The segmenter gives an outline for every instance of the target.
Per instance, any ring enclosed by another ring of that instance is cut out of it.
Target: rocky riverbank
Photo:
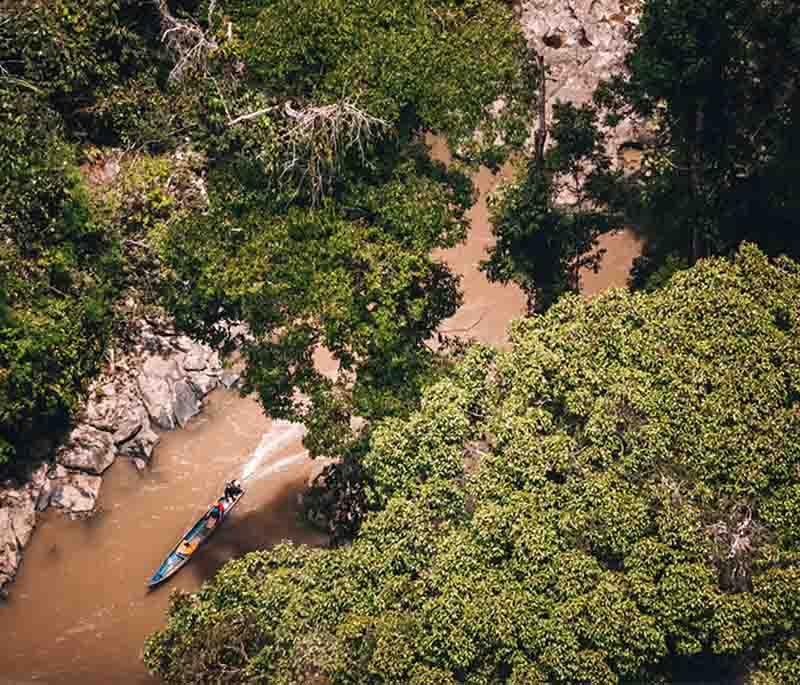
[[[87,399],[74,427],[61,445],[51,449],[49,459],[33,472],[30,481],[23,485],[8,482],[0,486],[0,590],[13,579],[21,562],[23,549],[31,538],[38,513],[52,506],[71,517],[90,516],[95,510],[104,472],[121,456],[135,468],[145,470],[159,439],[158,431],[182,427],[199,412],[206,396],[218,386],[231,387],[238,382],[238,372],[223,368],[218,354],[210,348],[177,334],[169,325],[138,321],[135,325],[137,329],[136,344],[131,351],[115,361],[89,388]]]
[[[622,69],[629,46],[628,35],[638,22],[641,0],[522,0],[517,6],[517,15],[529,43],[544,58],[549,70],[546,92],[547,116],[550,121],[552,106],[556,101],[571,102],[579,105],[591,102],[594,91],[601,80]],[[639,140],[643,135],[639,123],[626,118],[610,133],[609,146],[612,155],[620,155],[622,146]]]
[[[235,373],[223,369],[216,352],[175,333],[169,326],[140,322],[135,349],[111,365],[107,372],[93,384],[77,424],[62,445],[56,449],[45,445],[40,452],[51,457],[34,472],[29,482],[21,486],[8,483],[0,485],[0,589],[13,578],[36,523],[36,514],[51,506],[71,516],[89,516],[95,509],[103,472],[120,456],[140,470],[145,469],[159,438],[157,430],[170,430],[183,425],[199,412],[205,396],[220,384],[230,387],[239,379]],[[620,68],[628,47],[626,34],[638,19],[638,0],[523,0],[517,4],[518,17],[531,45],[544,56],[550,70],[547,91],[548,109],[557,100],[588,103],[599,80]],[[113,182],[121,168],[118,159],[113,156],[84,170],[91,184],[101,187]],[[638,139],[642,133],[628,120],[615,129],[611,138],[612,154],[618,154],[624,144]],[[207,202],[203,185],[192,175],[189,187],[199,186],[202,202]]]

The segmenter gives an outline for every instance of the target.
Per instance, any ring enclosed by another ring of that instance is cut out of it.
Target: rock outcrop
[[[544,59],[549,68],[547,91],[548,111],[556,100],[581,104],[591,101],[594,90],[601,80],[620,70],[629,47],[626,36],[630,28],[638,22],[640,0],[523,0],[517,8],[520,21],[529,42]],[[639,134],[633,121],[622,121],[611,134],[612,154],[616,155],[621,144],[637,138]]]
[[[22,550],[31,538],[36,522],[36,512],[38,499],[47,479],[47,465],[43,466],[36,470],[27,484],[19,488],[10,488],[7,483],[5,488],[0,488],[0,592],[4,585],[14,578],[22,558]]]
[[[52,470],[48,476],[49,483],[45,486],[49,495],[48,504],[74,516],[87,515],[94,511],[102,482],[102,477],[79,471],[69,470],[59,464]]]
[[[82,424],[75,428],[70,434],[65,444],[59,448],[56,454],[56,461],[65,467],[86,472],[95,475],[101,475],[114,461],[116,454],[116,449],[111,433],[95,428],[88,424]]]
[[[36,514],[51,506],[72,517],[90,516],[95,510],[104,473],[119,455],[126,458],[139,470],[145,469],[160,438],[154,428],[167,430],[184,425],[200,411],[204,398],[217,386],[232,387],[238,380],[238,372],[223,368],[218,354],[208,347],[178,335],[165,324],[155,325],[142,321],[136,323],[136,343],[130,352],[112,363],[107,371],[90,386],[84,406],[73,429],[64,442],[55,452],[55,464],[43,464],[25,485],[0,484],[0,589],[14,577],[22,558],[22,549],[29,540],[36,523]],[[51,446],[43,444],[43,458]]]

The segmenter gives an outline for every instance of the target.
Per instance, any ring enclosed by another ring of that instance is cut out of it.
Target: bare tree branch
[[[714,559],[720,569],[721,578],[725,587],[735,592],[749,591],[752,561],[759,545],[765,539],[767,532],[764,526],[754,520],[751,507],[745,504],[739,504],[733,508],[727,520],[720,520],[706,528],[714,544]]]
[[[265,115],[280,108],[276,105],[258,110],[250,113],[244,114],[234,118],[229,118],[228,126],[234,126],[245,121],[251,120]],[[227,106],[225,106],[225,107],[227,111]]]
[[[300,186],[307,178],[310,185],[312,201],[316,205],[326,191],[336,173],[345,154],[355,147],[361,158],[365,158],[366,144],[390,127],[389,123],[362,110],[349,98],[330,105],[306,107],[302,109],[295,109],[290,101],[284,105],[283,112],[290,122],[290,127],[283,137],[287,152],[281,175],[297,176]]]
[[[179,82],[191,73],[199,73],[205,76],[208,72],[208,56],[219,47],[216,41],[194,20],[179,20],[170,11],[166,0],[154,0],[161,18],[161,40],[172,53],[175,59],[175,64],[170,73],[169,80]],[[209,6],[207,18],[209,27],[211,27],[216,4],[216,0],[212,0]]]

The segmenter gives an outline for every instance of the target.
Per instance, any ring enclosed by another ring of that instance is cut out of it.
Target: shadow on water
[[[293,459],[303,451],[300,433],[290,435],[292,428],[267,420],[257,402],[224,390],[212,394],[203,413],[181,431],[164,435],[148,470],[141,474],[121,459],[105,474],[99,504],[104,510],[89,522],[69,521],[51,511],[42,516],[11,592],[11,599],[0,607],[0,679],[67,685],[152,684],[141,663],[141,649],[144,638],[162,625],[171,590],[194,591],[227,561],[252,551],[269,548],[285,540],[319,546],[326,544],[326,536],[301,523],[298,498],[314,468],[310,459]],[[475,180],[481,197],[470,213],[471,231],[467,243],[436,254],[462,276],[464,306],[442,328],[488,343],[504,344],[508,322],[524,313],[525,297],[517,287],[489,283],[478,267],[492,241],[485,195],[500,180],[484,168]],[[246,499],[189,565],[157,590],[148,594],[144,584],[179,537],[217,496],[224,481],[239,474],[255,455],[254,469],[276,469],[248,483]],[[608,269],[612,254],[620,255],[620,244],[612,244],[603,265],[607,275],[588,285],[590,289],[609,286]],[[618,269],[624,272],[636,244],[626,244]],[[314,356],[319,369],[336,368],[322,353]]]
[[[197,579],[201,581],[209,580],[228,561],[251,552],[268,549],[282,542],[287,541],[314,546],[327,545],[327,536],[313,529],[301,520],[302,511],[296,499],[301,485],[305,479],[292,479],[277,488],[272,488],[268,498],[259,500],[258,507],[249,511],[235,512],[214,537],[199,550],[189,566]]]

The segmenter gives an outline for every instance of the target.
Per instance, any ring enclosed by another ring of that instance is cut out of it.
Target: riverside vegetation
[[[672,682],[697,677],[747,677],[755,684],[800,680],[800,430],[800,280],[795,173],[800,115],[800,8],[785,0],[643,0],[623,73],[610,75],[590,106],[559,105],[546,123],[537,105],[548,75],[500,0],[81,0],[24,0],[0,6],[0,469],[19,476],[41,456],[34,438],[68,427],[88,382],[114,346],[125,345],[129,319],[144,310],[169,314],[182,331],[244,358],[243,392],[256,392],[268,414],[305,422],[310,452],[339,459],[330,479],[349,493],[327,513],[348,513],[350,545],[324,551],[285,546],[232,561],[198,595],[176,595],[164,629],[147,641],[145,663],[167,682],[396,683]],[[483,266],[491,279],[517,282],[528,294],[531,315],[514,324],[508,351],[428,341],[460,304],[458,280],[431,252],[463,241],[474,193],[468,173],[481,163],[495,169],[512,157],[519,170],[491,205],[497,242]],[[577,297],[577,264],[592,264],[597,237],[632,220],[647,238],[646,254],[632,274],[632,286],[652,293],[613,292],[587,305]],[[612,170],[603,130],[622,116],[643,121],[642,168],[628,177]],[[446,140],[455,157],[449,167],[431,160],[425,141],[431,134]],[[333,355],[340,371],[332,380],[316,371],[313,355],[322,347]],[[119,160],[118,178],[94,184],[91,170],[106,159]],[[525,140],[538,127],[536,150],[526,157]]]
[[[145,662],[167,682],[382,683],[440,684],[674,682],[726,678],[752,667],[751,683],[790,683],[800,675],[800,538],[800,316],[797,309],[800,267],[789,259],[773,264],[751,245],[731,262],[707,259],[654,294],[611,292],[588,304],[566,295],[544,315],[518,321],[512,329],[510,351],[471,348],[449,376],[424,390],[420,407],[407,419],[387,419],[375,429],[364,460],[371,513],[352,544],[335,550],[317,550],[287,545],[232,561],[197,594],[174,597],[167,626],[147,642]]]

